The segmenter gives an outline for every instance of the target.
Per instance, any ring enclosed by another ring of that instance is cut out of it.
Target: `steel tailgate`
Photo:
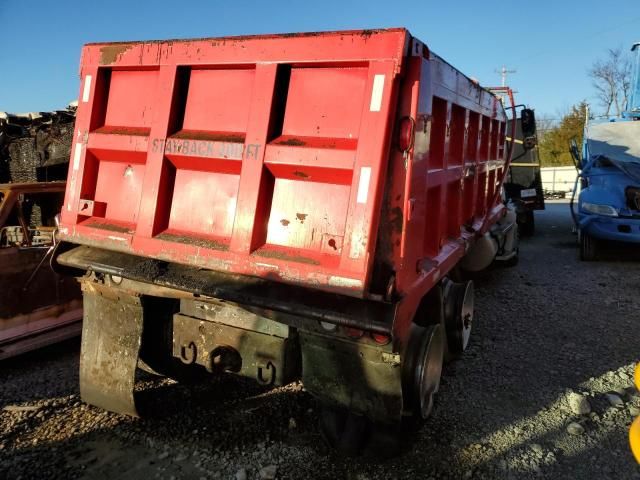
[[[363,296],[370,276],[399,76],[411,35],[405,29],[85,45],[82,54],[79,106],[61,229],[62,240],[178,263]]]

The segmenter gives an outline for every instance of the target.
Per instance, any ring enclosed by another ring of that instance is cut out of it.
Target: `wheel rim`
[[[473,282],[467,282],[462,295],[462,299],[460,311],[460,316],[459,320],[461,328],[460,330],[462,351],[466,351],[469,341],[473,323],[474,301],[474,289]]]
[[[430,415],[433,405],[434,395],[438,389],[441,375],[443,360],[444,347],[442,331],[439,325],[432,325],[424,337],[425,339],[424,346],[421,353],[421,357],[416,369],[416,389],[419,396],[418,400],[421,416],[426,419]]]
[[[474,300],[474,288],[472,280],[465,283],[449,283],[445,296],[445,320],[447,340],[450,352],[457,355],[463,353],[467,348],[469,341],[473,324]]]

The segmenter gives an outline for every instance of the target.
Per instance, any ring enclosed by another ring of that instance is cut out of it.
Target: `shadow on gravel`
[[[14,357],[0,361],[0,410],[8,405],[29,402],[56,397],[62,397],[78,393],[78,362],[80,346],[80,338],[75,338]]]
[[[640,245],[620,242],[601,242],[598,246],[599,248],[597,261],[614,262],[640,262]]]
[[[289,419],[293,417],[300,418],[303,424],[311,417],[306,411],[314,405],[311,397],[303,391],[299,383],[276,389],[261,386],[252,380],[228,374],[192,385],[179,384],[165,379],[148,379],[139,385],[142,395],[137,397],[144,417],[133,421],[130,427],[141,433],[147,431],[166,441],[178,439],[206,446],[233,448],[242,445],[255,443],[267,437],[273,439],[289,437]]]
[[[199,478],[211,472],[219,472],[221,467],[236,469],[243,465],[227,464],[227,457],[247,453],[247,464],[262,462],[267,465],[275,462],[267,450],[274,443],[319,449],[324,456],[328,453],[316,431],[318,421],[311,397],[297,384],[274,390],[258,386],[251,380],[229,376],[206,383],[186,386],[157,379],[143,379],[138,387],[143,388],[147,418],[137,419],[110,413],[78,402],[72,409],[65,407],[72,426],[64,440],[56,441],[37,440],[47,426],[61,423],[55,408],[41,409],[45,414],[38,418],[35,411],[18,413],[11,432],[0,436],[0,478],[105,478],[151,478],[162,471],[162,478]],[[290,418],[295,418],[296,426],[291,429]]]

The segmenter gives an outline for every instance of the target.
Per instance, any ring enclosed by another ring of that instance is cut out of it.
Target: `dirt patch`
[[[394,232],[401,233],[403,228],[403,212],[400,207],[396,207],[391,210],[390,224]]]
[[[85,226],[113,232],[128,234],[132,234],[135,232],[128,227],[114,224],[105,222],[101,222],[93,220],[94,221],[87,222],[83,224]]]
[[[136,264],[132,267],[126,269],[123,273],[125,277],[128,277],[153,281],[162,275],[166,270],[167,264],[153,259],[145,259]]]
[[[132,44],[116,44],[112,45],[106,45],[100,48],[100,56],[99,63],[102,65],[108,65],[113,63],[118,60],[121,55],[131,48],[132,48]]]
[[[138,136],[148,136],[150,132],[149,128],[123,127],[119,127],[106,126],[96,129],[94,133],[105,134],[123,135]]]
[[[314,259],[306,257],[299,255],[295,255],[280,251],[270,250],[264,250],[260,249],[252,253],[252,255],[268,258],[273,258],[281,260],[289,261],[313,265],[318,265],[321,263]]]
[[[214,240],[191,236],[168,233],[163,233],[154,237],[161,240],[181,243],[211,249],[222,251],[228,251],[230,245]]]
[[[296,146],[302,146],[306,145],[306,142],[297,138],[288,138],[290,139],[282,140],[275,143],[279,145]]]
[[[187,139],[196,140],[213,141],[233,143],[245,143],[245,135],[238,133],[210,132],[200,131],[181,131],[171,136],[171,138],[178,139]]]

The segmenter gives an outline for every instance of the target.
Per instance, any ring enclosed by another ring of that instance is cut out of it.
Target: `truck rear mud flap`
[[[340,341],[333,338],[308,332],[300,332],[302,355],[302,377],[306,390],[324,404],[345,408],[379,422],[386,423],[397,423],[401,419],[403,408],[400,355],[382,347],[367,345],[363,343]]]
[[[80,386],[82,401],[121,414],[140,416],[144,407],[134,393],[137,367],[141,358],[149,368],[149,359],[154,358],[160,362],[153,362],[165,367],[177,364],[180,368],[159,369],[156,373],[178,379],[188,371],[194,373],[202,368],[215,375],[231,373],[255,379],[259,383],[266,386],[281,386],[299,378],[300,356],[296,329],[251,312],[240,306],[225,302],[205,302],[182,299],[180,313],[170,314],[170,324],[164,325],[154,308],[150,308],[149,298],[134,288],[115,287],[111,281],[105,285],[90,279],[82,280],[85,307],[80,362]],[[144,335],[167,327],[170,334],[170,350],[164,352],[162,348],[156,348],[151,356]]]
[[[140,296],[122,290],[102,289],[83,281],[84,307],[84,314],[80,363],[80,386],[81,398],[85,402],[113,412],[135,416],[139,416],[134,397],[135,377],[143,329],[143,310]]]

